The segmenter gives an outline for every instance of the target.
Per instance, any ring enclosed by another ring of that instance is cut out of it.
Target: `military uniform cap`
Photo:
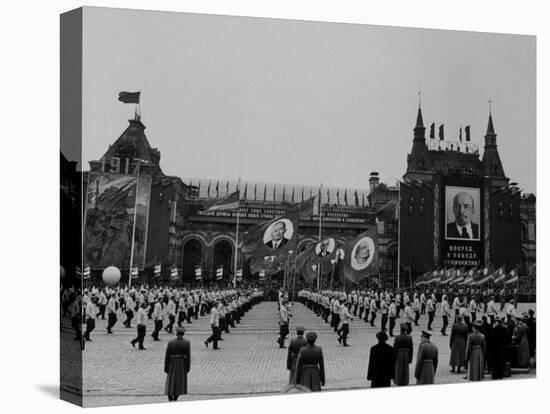
[[[308,332],[306,336],[306,339],[309,341],[315,341],[317,338],[317,334],[314,332]]]

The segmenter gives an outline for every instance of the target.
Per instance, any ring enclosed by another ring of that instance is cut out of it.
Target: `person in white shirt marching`
[[[159,336],[158,336],[160,331],[161,331],[163,324],[163,313],[162,306],[159,299],[155,299],[154,308],[152,316],[154,321],[154,330],[151,336],[154,338],[154,341],[160,341]]]
[[[449,319],[451,315],[451,310],[449,304],[447,300],[447,295],[443,295],[442,299],[441,312],[443,322],[443,326],[442,327],[441,332],[443,336],[446,336],[446,329],[449,323]]]
[[[85,341],[91,341],[90,334],[95,328],[95,323],[97,311],[96,303],[98,298],[92,295],[91,299],[87,302],[85,310],[86,326],[86,330],[84,334]]]
[[[134,306],[134,302],[129,294],[125,296],[125,306],[126,320],[123,325],[127,328],[131,328],[131,322],[134,316],[134,311],[133,313]]]
[[[137,322],[137,337],[130,342],[134,348],[136,343],[139,343],[139,350],[145,350],[143,344],[146,333],[147,311],[147,306],[144,302],[139,309],[136,316]]]
[[[340,326],[337,330],[338,338],[338,342],[345,347],[349,346],[347,343],[347,338],[349,334],[349,322],[353,320],[352,316],[350,313],[348,308],[349,304],[346,300],[340,307]]]
[[[374,326],[374,322],[376,318],[377,310],[376,300],[374,295],[370,301],[369,312],[370,310],[370,325],[373,326]]]
[[[173,333],[173,326],[175,322],[176,314],[176,305],[173,298],[170,298],[166,306],[166,313],[168,317],[170,323],[166,326],[165,330],[169,333]]]
[[[432,324],[434,320],[435,314],[435,303],[434,299],[431,297],[427,299],[426,306],[426,310],[428,315],[428,319],[427,330],[430,331],[432,330]]]
[[[384,296],[381,296],[380,302],[381,322],[381,330],[386,331],[386,328],[388,320],[388,305]]]
[[[389,328],[389,336],[393,338],[393,330],[396,324],[397,311],[397,307],[395,299],[393,299],[390,304],[388,308]]]
[[[207,348],[209,343],[213,341],[213,349],[216,350],[221,349],[218,347],[219,329],[219,319],[218,306],[218,302],[214,301],[211,307],[210,314],[210,324],[212,331],[212,333],[207,339],[204,343]]]
[[[413,303],[413,311],[415,315],[414,320],[415,326],[419,326],[418,321],[420,319],[421,309],[420,301],[417,294],[415,292]]]
[[[112,329],[116,323],[117,321],[117,313],[116,315],[117,308],[117,304],[114,293],[112,293],[109,297],[109,299],[107,303],[108,323],[107,328],[107,333],[112,334]]]

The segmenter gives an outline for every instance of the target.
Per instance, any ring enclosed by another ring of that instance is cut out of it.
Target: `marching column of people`
[[[449,372],[460,374],[464,368],[464,380],[481,381],[488,375],[495,380],[510,376],[512,368],[529,368],[536,355],[536,321],[533,310],[518,315],[515,299],[505,300],[498,304],[495,295],[476,291],[417,291],[363,290],[355,289],[347,292],[335,290],[314,291],[303,289],[298,292],[298,300],[329,325],[337,335],[338,342],[344,347],[348,346],[351,323],[356,317],[367,330],[380,324],[376,332],[377,343],[370,350],[366,376],[372,387],[390,386],[393,379],[394,385],[403,386],[410,384],[409,372],[414,353],[413,330],[420,326],[421,316],[426,314],[427,324],[425,330],[420,330],[420,341],[417,347],[414,375],[417,384],[428,384],[436,382],[436,374],[441,365],[439,350],[431,340],[434,321],[441,324],[440,336],[446,336],[449,325]],[[182,340],[185,331],[183,323],[191,324],[200,317],[208,316],[212,333],[204,342],[205,346],[217,350],[219,341],[223,341],[222,332],[227,334],[240,323],[243,316],[264,297],[261,289],[236,289],[218,290],[145,287],[128,289],[107,287],[102,289],[93,288],[85,290],[82,294],[78,291],[63,292],[63,313],[70,316],[76,340],[92,341],[97,319],[107,319],[106,329],[108,334],[116,334],[118,314],[125,315],[123,326],[127,329],[136,323],[137,335],[130,343],[143,351],[148,320],[152,320],[154,327],[151,335],[155,341],[159,341],[162,328],[171,335],[176,324],[177,345],[170,345],[165,360],[165,371],[167,375],[166,392],[170,400],[176,400],[178,396],[187,392],[187,374],[190,368],[190,357]],[[286,366],[289,373],[289,383],[301,385],[315,391],[320,391],[327,381],[322,348],[316,344],[317,334],[298,326],[296,338],[291,339],[288,349]],[[285,348],[291,314],[287,295],[281,290],[278,303],[279,347]],[[393,336],[397,319],[402,319],[392,345],[386,343]],[[185,376],[181,382],[173,380]],[[86,328],[83,334],[81,329],[83,323]]]

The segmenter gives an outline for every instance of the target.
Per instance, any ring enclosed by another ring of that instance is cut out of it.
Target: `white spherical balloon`
[[[119,281],[121,277],[121,273],[119,269],[117,267],[113,266],[108,266],[110,267],[105,268],[102,274],[102,278],[105,283],[109,285],[115,284]]]
[[[65,270],[63,266],[60,266],[60,277],[61,279],[65,278],[66,274]]]

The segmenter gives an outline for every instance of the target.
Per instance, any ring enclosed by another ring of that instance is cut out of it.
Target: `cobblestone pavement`
[[[191,343],[191,371],[189,375],[189,394],[179,400],[189,400],[240,397],[248,395],[266,395],[279,393],[287,384],[286,355],[288,350],[278,348],[277,304],[273,302],[262,302],[254,307],[229,334],[223,333],[219,352],[205,347],[204,341],[210,334],[208,316],[200,317],[191,324],[185,323],[187,331],[185,336]],[[83,381],[84,407],[96,406],[153,403],[166,401],[163,391],[165,378],[163,363],[166,344],[174,336],[162,331],[159,342],[153,342],[151,336],[153,321],[148,322],[145,344],[146,350],[140,351],[129,343],[136,335],[136,328],[127,329],[122,324],[123,319],[120,314],[112,336],[106,333],[106,321],[98,320],[92,336],[92,342],[87,342],[83,357]],[[318,333],[317,344],[323,347],[327,380],[324,390],[338,390],[364,388],[370,385],[366,379],[369,348],[376,343],[375,333],[379,330],[380,316],[373,327],[356,317],[350,326],[350,347],[345,348],[339,345],[331,327],[300,303],[294,303],[290,337],[295,335],[294,328],[299,325]],[[432,341],[438,346],[440,353],[440,364],[436,374],[436,383],[456,383],[467,382],[461,374],[450,374],[448,364],[449,356],[449,337],[440,336],[441,316],[435,316]],[[423,315],[420,320],[420,326],[412,328],[415,351],[419,342],[420,330],[426,328],[427,316]],[[536,374],[533,368],[529,373],[513,374],[513,379],[534,378]],[[520,311],[535,305],[520,304]],[[67,330],[64,335],[73,334]],[[411,373],[414,367],[414,357]]]

